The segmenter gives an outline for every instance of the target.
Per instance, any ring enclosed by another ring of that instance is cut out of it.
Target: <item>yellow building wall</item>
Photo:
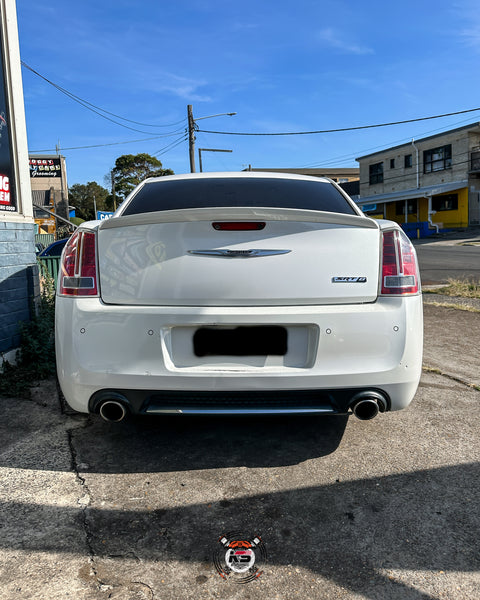
[[[432,223],[442,224],[440,228],[447,228],[468,227],[468,188],[464,188],[454,192],[458,194],[458,210],[441,211],[437,211],[435,215],[432,216]],[[439,194],[440,196],[449,194]]]
[[[35,223],[38,225],[38,229],[39,229],[38,233],[55,233],[56,229],[55,219],[53,218],[48,218],[46,219],[35,219]]]
[[[432,222],[440,225],[441,228],[447,228],[468,227],[468,188],[464,188],[454,192],[458,194],[458,210],[438,211],[432,216]],[[418,219],[417,213],[408,215],[408,223],[418,222],[416,221],[424,222],[428,221],[428,198],[418,198],[417,203]],[[386,204],[386,219],[394,221],[400,224],[405,223],[404,215],[396,215],[396,202],[391,202]],[[439,196],[452,194],[449,192],[445,194],[439,194]]]
[[[423,198],[419,198],[417,201],[417,205],[418,217],[416,213],[408,215],[408,223],[414,223],[420,221],[426,221],[427,219],[428,207],[427,200]],[[396,214],[396,202],[391,202],[386,205],[386,219],[391,220],[400,224],[405,223],[405,216],[402,214]]]
[[[385,213],[385,218],[388,220],[397,221],[397,220],[395,212],[395,202],[390,202],[386,204]]]

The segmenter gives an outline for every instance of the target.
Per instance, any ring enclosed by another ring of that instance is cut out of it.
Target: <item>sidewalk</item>
[[[480,226],[472,226],[468,228],[454,231],[435,234],[426,238],[416,239],[411,240],[414,245],[424,245],[434,243],[447,246],[462,245],[480,245]]]
[[[424,367],[435,369],[448,376],[461,381],[469,385],[480,387],[480,354],[478,350],[480,342],[480,313],[430,304],[435,302],[455,303],[460,300],[470,305],[479,306],[480,300],[476,299],[457,299],[452,297],[436,295],[424,295],[424,354],[423,361]],[[430,300],[430,296],[436,299]]]

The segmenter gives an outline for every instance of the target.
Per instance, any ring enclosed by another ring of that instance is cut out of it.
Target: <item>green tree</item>
[[[115,193],[120,203],[140,182],[149,177],[156,177],[175,174],[171,169],[164,169],[160,160],[146,153],[141,153],[136,155],[123,155],[117,158],[115,162],[115,166],[112,171],[113,175],[113,181],[115,185]]]
[[[94,208],[96,203],[97,210],[111,210],[108,206],[108,200],[109,194],[108,190],[104,188],[95,182],[89,182],[86,184],[75,184],[69,188],[69,204],[76,208],[76,216],[86,220],[96,219]]]

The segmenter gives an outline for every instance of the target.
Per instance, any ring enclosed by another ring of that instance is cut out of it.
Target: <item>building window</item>
[[[369,184],[371,185],[383,182],[383,162],[369,165]]]
[[[395,167],[395,159],[390,159],[390,169],[394,169]]]
[[[417,214],[417,199],[411,199],[407,201],[407,212],[410,216],[410,214]],[[396,215],[405,215],[405,201],[400,200],[395,202],[396,208]]]
[[[424,152],[424,173],[428,173],[447,169],[451,168],[451,144],[425,151]]]
[[[411,168],[413,163],[412,158],[412,154],[409,154],[404,156],[404,168]]]
[[[432,209],[436,211],[441,211],[458,210],[458,194],[448,194],[444,195],[432,196]]]

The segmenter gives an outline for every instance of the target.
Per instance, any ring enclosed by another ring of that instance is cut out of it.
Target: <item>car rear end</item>
[[[368,220],[333,182],[297,176],[243,173],[176,176],[147,181],[127,199],[118,214],[108,221],[84,224],[70,240],[64,252],[57,293],[56,332],[58,375],[67,401],[76,411],[95,412],[116,421],[127,412],[143,414],[342,414],[354,409],[359,418],[371,418],[375,413],[407,407],[416,392],[421,370],[422,342],[422,308],[417,263],[413,246],[394,222]]]

